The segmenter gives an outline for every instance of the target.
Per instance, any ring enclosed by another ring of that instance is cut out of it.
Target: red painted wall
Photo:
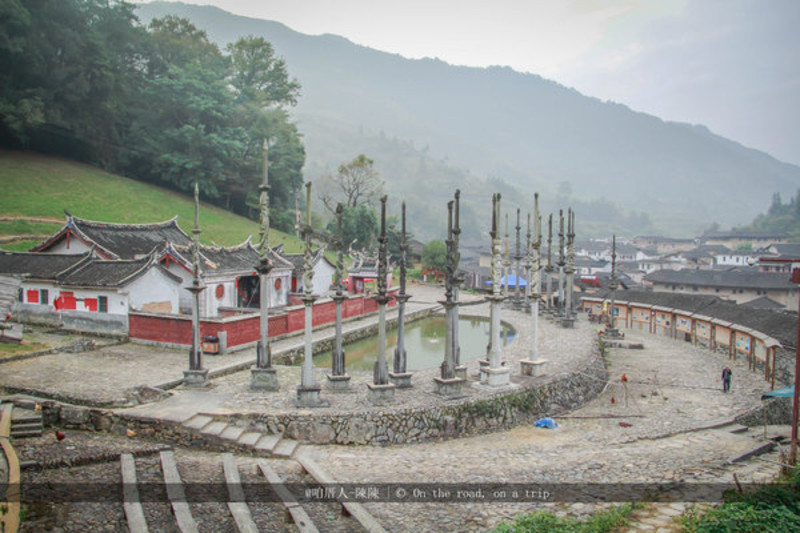
[[[191,317],[179,315],[159,315],[134,312],[129,312],[129,335],[131,339],[190,346],[192,330]],[[233,315],[229,312],[226,317],[200,320],[201,336],[215,336],[222,332],[227,332],[227,346],[231,348],[255,342],[260,338],[260,318],[259,314]],[[284,313],[269,316],[269,337],[274,337],[302,330],[305,324],[305,306],[291,307]],[[358,296],[343,301],[343,318],[349,318],[377,311],[378,305],[373,298]],[[314,305],[312,319],[314,327],[335,322],[335,303],[331,301],[324,301]],[[392,306],[396,305],[396,300],[392,299],[388,305]]]

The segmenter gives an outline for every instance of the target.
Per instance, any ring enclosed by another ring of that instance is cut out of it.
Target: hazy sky
[[[800,0],[392,0],[184,0],[196,4],[210,4],[239,15],[278,21],[303,34],[338,34],[358,44],[412,58],[435,57],[452,64],[475,66],[504,65],[519,71],[535,73],[604,100],[612,100],[665,119],[706,125],[713,131],[748,146],[761,149],[786,162],[800,164]]]

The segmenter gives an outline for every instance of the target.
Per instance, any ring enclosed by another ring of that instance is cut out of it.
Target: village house
[[[653,249],[659,255],[665,255],[690,250],[696,247],[697,242],[696,239],[688,238],[682,239],[657,236],[637,236],[632,240],[631,244],[641,249]]]
[[[789,274],[795,269],[800,267],[800,243],[790,243],[786,244],[773,244],[763,249],[761,254],[758,255],[758,265],[759,271],[764,272]]]
[[[711,295],[741,303],[745,303],[765,296],[787,308],[794,308],[797,302],[798,287],[785,275],[776,275],[754,271],[744,271],[736,269],[730,271],[685,269],[680,271],[662,270],[651,273],[644,278],[644,284],[660,292],[690,293],[704,295]]]
[[[162,313],[174,313],[178,311],[182,280],[160,265],[156,254],[134,259],[108,260],[99,258],[92,249],[80,254],[63,254],[20,252],[0,252],[0,273],[22,276],[22,285],[18,292],[15,312],[21,319],[56,324],[63,324],[72,329],[97,332],[125,333],[128,326],[128,313],[133,310]]]
[[[155,253],[158,261],[172,274],[181,280],[182,287],[177,304],[168,313],[191,314],[191,294],[187,289],[192,283],[192,239],[177,225],[177,217],[162,222],[143,224],[128,224],[91,221],[74,216],[67,212],[64,226],[32,250],[37,253],[72,254],[93,250],[97,256],[110,260],[138,259]],[[259,309],[259,279],[255,268],[259,260],[259,255],[249,238],[244,243],[229,247],[201,245],[199,252],[201,281],[207,287],[200,295],[200,317],[218,316],[229,309]],[[283,307],[287,305],[293,265],[274,250],[268,255],[273,266],[269,276],[270,290],[270,307]]]
[[[711,245],[721,245],[731,250],[747,248],[754,250],[773,244],[784,244],[789,242],[789,235],[784,232],[735,231],[727,232],[715,232],[703,234],[700,238],[704,244]]]

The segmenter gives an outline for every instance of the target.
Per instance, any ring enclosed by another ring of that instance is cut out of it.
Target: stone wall
[[[786,425],[791,424],[792,414],[792,397],[784,397],[782,398],[773,398],[763,401],[761,405],[737,416],[735,420],[739,424],[745,425],[751,427],[763,426],[765,423],[769,425],[777,424]]]
[[[587,365],[574,373],[556,380],[509,392],[499,393],[492,397],[451,405],[419,409],[391,409],[345,414],[323,415],[305,412],[272,415],[265,413],[231,415],[225,418],[229,423],[255,431],[267,433],[284,433],[286,437],[318,444],[367,444],[380,445],[399,444],[457,437],[506,429],[522,423],[530,423],[544,416],[552,416],[578,407],[599,394],[607,381],[607,373],[598,349],[592,354]]]
[[[16,302],[13,310],[15,319],[23,323],[35,324],[60,328],[68,331],[98,335],[106,335],[120,337],[128,335],[128,316],[124,315],[83,311],[75,311],[69,310],[53,311],[48,306],[21,304]]]
[[[363,444],[384,445],[409,443],[465,436],[507,429],[523,423],[530,423],[544,416],[553,416],[580,406],[601,392],[607,381],[607,373],[599,349],[593,351],[586,366],[567,376],[485,398],[457,404],[418,409],[392,409],[364,411],[359,413],[322,415],[305,412],[275,415],[265,413],[225,416],[224,420],[238,426],[265,433],[283,433],[288,438],[319,444]],[[197,433],[175,422],[153,419],[143,419],[107,409],[72,405],[46,399],[41,405],[44,425],[125,434],[127,430],[134,430],[139,437],[150,438],[179,445],[222,451],[243,451],[237,444]]]

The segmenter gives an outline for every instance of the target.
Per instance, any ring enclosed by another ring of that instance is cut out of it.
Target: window
[[[17,298],[19,302],[23,302],[24,298],[24,291],[22,287],[19,287],[18,289],[18,293]]]
[[[40,292],[40,303],[43,304],[49,304],[49,293],[48,289],[41,289]]]
[[[108,311],[108,305],[107,296],[98,296],[98,311],[102,313],[107,313]]]

